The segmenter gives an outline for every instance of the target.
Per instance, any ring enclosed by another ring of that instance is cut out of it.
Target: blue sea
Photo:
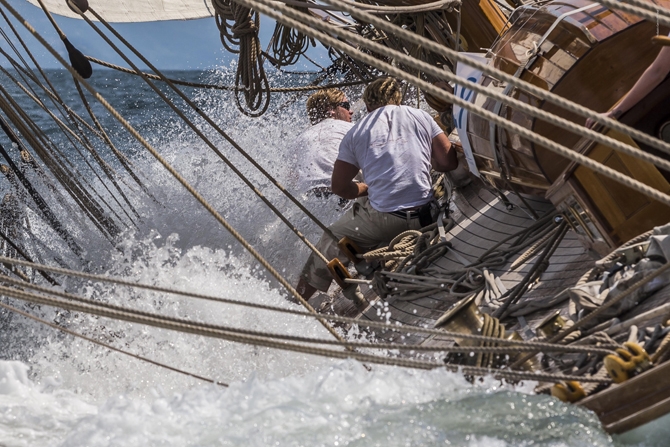
[[[0,309],[0,447],[197,446],[386,446],[494,446],[667,446],[670,419],[664,418],[620,437],[606,434],[593,413],[546,396],[533,396],[534,383],[511,385],[489,378],[470,383],[461,375],[442,370],[424,371],[374,365],[370,371],[356,361],[342,361],[200,337],[2,298],[2,302],[129,352],[231,385],[226,387],[209,384],[109,350]],[[119,277],[138,282],[276,306],[293,307],[279,285],[173,177],[89,95],[95,114],[153,198],[139,187],[105,145],[92,138],[101,157],[116,171],[116,178],[129,203],[119,201],[90,154],[77,152],[52,119],[3,74],[0,82],[62,153],[76,176],[94,196],[105,200],[105,212],[117,222],[121,233],[111,241],[95,228],[52,174],[31,177],[60,220],[85,251],[78,258],[42,220],[30,202],[20,202],[25,219],[14,234],[42,262]],[[97,68],[90,83],[280,272],[293,282],[309,251],[204,143],[138,77]],[[185,93],[278,180],[292,189],[295,176],[291,140],[309,125],[304,112],[306,94],[274,93],[269,111],[261,119],[241,115],[230,92],[183,87]],[[97,300],[167,315],[250,329],[328,339],[330,335],[313,320],[55,275],[64,290]],[[186,115],[314,242],[321,232],[192,110]],[[90,123],[67,71],[49,70],[47,75],[64,100]],[[204,72],[167,72],[172,79],[232,85],[235,66]],[[317,75],[271,73],[273,86],[304,85]],[[323,207],[303,198],[325,223],[337,217],[336,207]],[[18,150],[1,134],[0,142],[14,158]],[[360,98],[361,86],[346,90],[352,102]],[[185,103],[159,84],[182,110]],[[1,193],[19,194],[5,181]],[[354,330],[345,337],[360,337]]]

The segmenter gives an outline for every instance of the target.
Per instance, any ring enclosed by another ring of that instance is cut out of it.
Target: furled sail
[[[110,22],[142,22],[172,20],[184,20],[201,18],[213,16],[213,9],[209,0],[89,0],[89,5],[105,19]],[[68,17],[80,17],[67,7],[66,0],[42,0],[45,5],[52,13]],[[26,0],[32,4],[40,7],[38,0]]]

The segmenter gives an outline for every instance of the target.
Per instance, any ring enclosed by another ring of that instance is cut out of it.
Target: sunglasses
[[[341,107],[348,111],[350,111],[350,102],[346,101],[344,102],[340,102],[337,106]]]

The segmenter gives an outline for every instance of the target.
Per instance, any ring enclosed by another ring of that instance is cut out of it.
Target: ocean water
[[[469,383],[461,375],[440,370],[424,371],[374,365],[370,371],[358,362],[337,360],[228,342],[27,304],[3,297],[2,301],[114,346],[230,385],[212,385],[96,346],[0,309],[0,447],[53,446],[80,447],[115,446],[491,446],[666,446],[670,431],[667,417],[623,436],[610,436],[602,430],[594,414],[545,396],[532,395],[533,383],[510,385],[488,378]],[[137,188],[104,146],[99,152],[119,173],[125,192],[142,219],[123,227],[123,234],[111,243],[101,236],[53,184],[35,182],[85,250],[84,262],[76,259],[31,209],[24,210],[31,219],[31,232],[42,242],[41,257],[50,264],[57,257],[66,265],[141,282],[276,306],[293,307],[280,287],[196,201],[99,106],[92,105],[119,149],[127,155],[156,201]],[[309,251],[190,130],[135,77],[98,69],[91,82],[277,269],[293,282]],[[304,112],[305,95],[276,95],[266,116],[254,119],[240,115],[229,92],[186,90],[187,94],[280,181],[291,187],[294,178],[291,139],[308,125]],[[310,319],[61,277],[62,289],[90,298],[167,315],[251,329],[329,339],[324,327]],[[207,136],[314,242],[320,232],[218,135],[206,129]],[[104,191],[83,158],[74,153],[50,119],[3,77],[1,81],[49,136],[55,140],[96,191]],[[231,84],[232,66],[209,72],[170,72],[172,78]],[[51,70],[48,75],[66,101],[85,115],[66,72]],[[311,76],[273,75],[273,85],[303,84]],[[305,201],[326,223],[336,217],[336,209]],[[358,86],[347,91],[353,101],[361,95]],[[353,330],[345,337],[360,338]]]

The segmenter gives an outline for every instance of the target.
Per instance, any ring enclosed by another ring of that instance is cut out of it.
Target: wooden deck
[[[535,221],[523,207],[522,201],[512,193],[506,193],[507,200],[515,205],[513,209],[508,209],[500,197],[476,180],[455,192],[450,214],[455,220],[455,225],[447,235],[454,248],[434,264],[439,269],[447,270],[463,267],[463,261],[472,262],[504,238],[531,226]],[[521,302],[550,298],[576,282],[593,264],[594,260],[578,240],[572,230],[568,232],[550,260],[550,265],[537,284],[522,298]],[[416,326],[432,327],[438,318],[461,298],[448,296],[438,298],[428,297],[410,301],[394,300],[391,296],[387,302],[390,315],[389,321]],[[371,289],[364,292],[372,305],[360,315],[348,300],[338,296],[327,310],[342,315],[356,316],[364,320],[382,320],[387,318],[379,315],[379,299]],[[532,259],[515,271],[509,271],[510,263],[500,268],[491,270],[508,289],[518,283],[532,266]],[[452,340],[419,335],[404,337],[403,342],[409,344],[451,344]],[[539,216],[554,211],[550,201],[533,197],[524,198]],[[398,341],[399,333],[376,333],[378,340]],[[529,322],[542,320],[551,310],[525,316]],[[513,324],[508,323],[509,328],[513,328]]]

